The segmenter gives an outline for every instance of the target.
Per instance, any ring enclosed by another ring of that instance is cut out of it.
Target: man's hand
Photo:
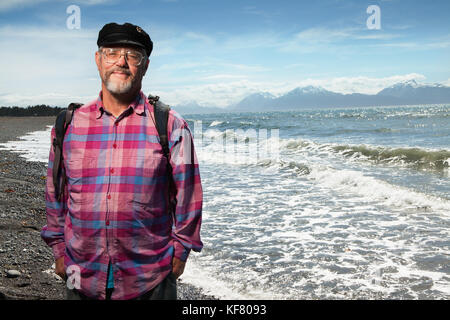
[[[64,266],[64,257],[59,257],[55,262],[55,273],[59,276],[64,280],[67,278]]]
[[[176,278],[178,278],[184,271],[185,266],[186,262],[181,261],[181,260],[175,257],[172,260],[172,271]]]

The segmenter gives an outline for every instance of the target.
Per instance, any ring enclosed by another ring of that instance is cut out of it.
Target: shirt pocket
[[[167,186],[167,173],[166,169],[167,161],[164,156],[153,156],[151,157],[135,157],[127,159],[130,166],[131,166],[130,171],[134,174],[131,178],[132,182],[131,202],[135,211],[138,211],[139,216],[157,216],[163,214],[166,210]]]
[[[66,162],[66,173],[68,181],[68,187],[70,203],[93,203],[93,196],[96,190],[98,177],[104,176],[104,168],[97,168],[97,158],[90,157],[86,157],[81,159],[71,159]]]

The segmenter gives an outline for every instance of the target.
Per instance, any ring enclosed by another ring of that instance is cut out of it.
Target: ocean
[[[206,115],[184,115],[192,131],[199,161],[204,194],[203,221],[201,233],[204,247],[201,253],[191,253],[181,281],[192,284],[221,299],[450,299],[450,105],[421,105],[416,106],[313,109],[278,112],[210,114]],[[47,162],[50,140],[50,128],[28,134],[17,141],[6,143],[2,147],[18,152],[29,160]]]

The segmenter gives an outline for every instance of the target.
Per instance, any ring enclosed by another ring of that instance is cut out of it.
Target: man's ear
[[[145,76],[146,73],[148,69],[149,65],[149,61],[150,61],[148,57],[144,68],[143,76]]]
[[[95,59],[98,70],[100,71],[101,59],[100,53],[101,52],[97,51],[95,53]]]

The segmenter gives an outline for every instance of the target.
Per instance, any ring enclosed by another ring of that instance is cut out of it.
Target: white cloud
[[[288,40],[282,40],[278,43],[277,47],[280,52],[295,53],[308,53],[319,52],[330,49],[334,44],[350,38],[354,31],[351,29],[334,30],[325,28],[311,28],[302,31],[296,34]]]
[[[217,75],[212,75],[203,77],[202,80],[216,80],[233,79],[243,79],[247,77],[245,75],[227,74],[215,74]]]
[[[197,82],[202,81],[230,79],[241,79],[249,77],[262,72],[270,71],[272,69],[258,65],[251,65],[231,63],[215,58],[207,58],[206,60],[198,61],[182,61],[158,65],[158,61],[154,62],[155,66],[150,68],[149,73],[150,77],[155,77],[158,81],[159,84],[165,83],[167,78],[167,84],[174,81]]]
[[[242,9],[242,13],[259,17],[264,19],[264,21],[273,21],[270,19],[274,16],[278,16],[279,14],[278,10],[274,11],[266,11],[262,10],[255,6],[244,6]]]
[[[371,34],[357,35],[354,37],[355,39],[366,40],[388,40],[401,37],[397,34],[381,33],[373,33]]]
[[[344,94],[358,93],[369,94],[376,94],[382,89],[397,83],[412,80],[420,82],[426,79],[425,75],[414,73],[409,73],[411,74],[388,76],[390,77],[381,77],[379,78],[362,76],[354,77],[338,77],[322,79],[307,79],[300,81],[294,83],[287,88],[287,91],[299,87],[309,86],[309,85],[322,87],[327,90]]]
[[[68,38],[72,40],[77,39],[96,39],[98,35],[98,30],[92,30],[83,28],[78,30],[71,30],[64,28],[57,29],[45,27],[15,27],[7,25],[0,27],[0,37],[1,41],[12,40],[19,38],[30,40],[39,41],[46,39],[54,40],[53,42],[61,41],[62,40]]]
[[[427,38],[426,41],[404,41],[392,42],[380,43],[369,45],[375,47],[388,47],[401,48],[419,50],[427,50],[444,49],[450,47],[450,34],[445,35],[431,38]]]
[[[156,68],[161,71],[167,72],[168,71],[174,71],[182,69],[193,69],[201,67],[210,66],[211,64],[207,62],[175,62],[173,63],[167,64],[163,64],[157,67]]]
[[[317,80],[305,80],[297,84],[300,86],[311,85],[321,86],[328,90],[345,94],[356,93],[375,94],[381,90],[396,83],[411,80],[421,81],[427,78],[423,75],[415,73],[410,73],[412,74],[389,76],[391,77],[374,78],[359,76],[361,77],[338,77],[329,79]]]
[[[414,26],[405,24],[402,24],[398,25],[388,25],[387,27],[388,29],[399,30],[405,30],[413,28],[413,27]]]
[[[210,45],[214,43],[215,41],[214,39],[206,35],[200,33],[194,32],[186,32],[184,35],[185,38],[189,40],[191,40],[203,42],[208,45]]]
[[[212,106],[225,107],[244,98],[248,94],[261,91],[268,85],[264,83],[252,82],[245,79],[236,81],[222,81],[218,83],[214,83],[188,86],[172,90],[158,90],[158,95],[164,97],[164,101],[170,104],[175,105],[195,101],[203,106]]]
[[[306,29],[296,34],[290,39],[283,41],[278,45],[279,51],[284,52],[309,53],[336,50],[343,50],[347,47],[354,49],[354,45],[371,45],[375,40],[377,45],[381,42],[380,46],[385,44],[389,46],[389,40],[401,38],[401,34],[387,33],[383,31],[379,31],[375,32],[362,28],[349,27],[349,28],[334,29],[323,27],[312,28]]]
[[[86,80],[94,77],[97,73],[94,60],[94,53],[97,48],[96,43],[97,31],[85,29],[76,30],[28,27],[24,28],[14,28],[7,26],[0,28],[0,47],[9,49],[0,51],[0,61],[7,62],[2,64],[3,79],[9,79],[2,83],[1,90],[0,105],[22,105],[60,102],[64,105],[72,101],[77,95],[88,96],[99,92],[98,85],[93,86],[91,81]]]
[[[305,42],[312,43],[310,42],[317,43],[327,43],[339,41],[343,39],[346,39],[353,36],[355,29],[351,28],[339,29],[317,28],[311,28],[300,32],[295,35],[295,41]]]

